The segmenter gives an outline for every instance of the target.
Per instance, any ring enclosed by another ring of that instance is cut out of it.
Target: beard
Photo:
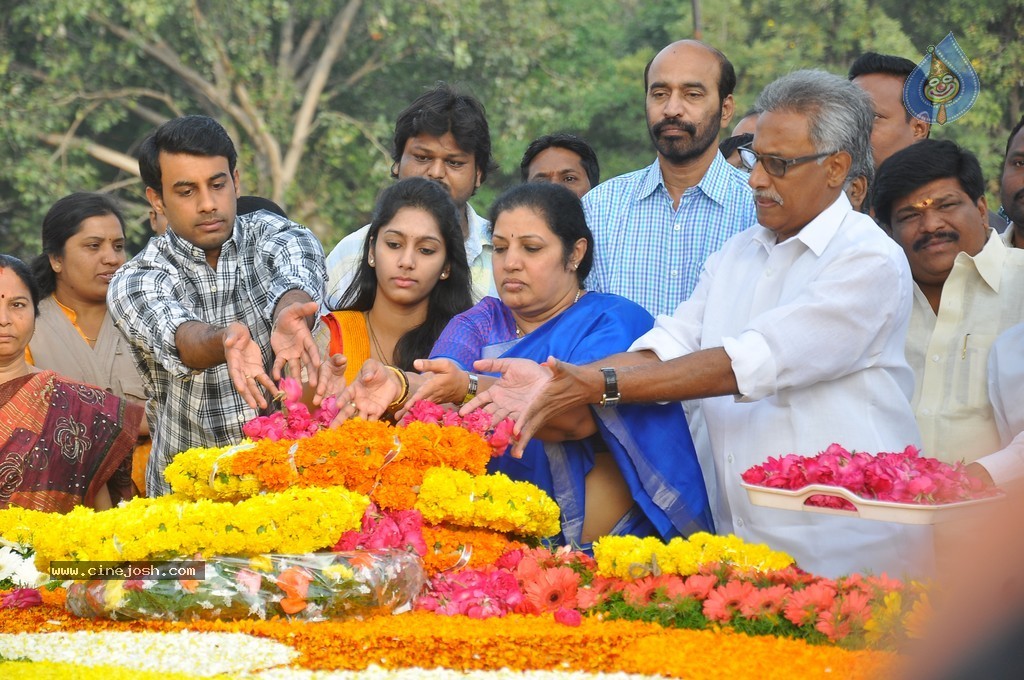
[[[659,154],[672,164],[683,164],[701,156],[710,147],[715,144],[720,131],[714,124],[714,120],[720,120],[721,112],[717,116],[704,119],[699,126],[689,122],[664,120],[649,126],[649,134]],[[688,134],[674,138],[667,138],[662,135],[666,128],[675,128]]]
[[[1005,212],[1010,222],[1020,227],[1024,228],[1024,188],[1014,194],[1008,201],[1004,194],[1002,202],[1003,211]]]

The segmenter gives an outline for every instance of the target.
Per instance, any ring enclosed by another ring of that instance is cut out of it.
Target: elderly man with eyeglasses
[[[709,434],[717,485],[716,529],[790,553],[804,569],[832,577],[859,571],[905,575],[928,574],[935,566],[931,529],[815,513],[778,510],[752,505],[740,484],[742,471],[773,456],[814,455],[835,442],[858,452],[900,451],[921,441],[910,404],[915,380],[902,352],[911,308],[912,278],[903,251],[866,216],[853,210],[843,190],[852,169],[870,161],[871,104],[864,92],[844,79],[819,71],[798,71],[769,84],[758,99],[759,118],[752,146],[744,151],[756,204],[758,224],[733,237],[708,259],[694,294],[669,316],[658,316],[654,329],[635,341],[630,351],[581,367],[550,359],[542,366],[514,360],[478,361],[478,370],[502,372],[502,378],[467,407],[486,405],[497,414],[517,416],[520,438],[512,455],[551,417],[579,403],[607,409],[618,403],[700,399]]]

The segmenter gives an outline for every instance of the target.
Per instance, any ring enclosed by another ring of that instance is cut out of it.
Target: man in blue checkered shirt
[[[304,227],[265,210],[236,216],[239,182],[234,145],[221,124],[206,116],[186,116],[163,123],[140,147],[140,171],[152,209],[167,218],[168,230],[117,272],[108,291],[108,305],[115,324],[128,340],[147,387],[147,412],[153,443],[147,470],[147,494],[156,496],[171,491],[162,471],[176,454],[189,448],[223,446],[242,439],[242,425],[268,407],[267,395],[277,392],[271,374],[278,378],[286,361],[293,375],[304,367],[310,380],[323,390],[337,375],[341,358],[321,363],[310,333],[326,282],[323,250],[318,240]]]
[[[695,40],[682,40],[666,47],[649,63],[645,71],[646,109],[649,132],[658,155],[652,166],[610,179],[591,191],[582,200],[595,240],[594,267],[586,283],[589,289],[622,295],[644,306],[652,314],[669,314],[692,293],[707,257],[733,235],[755,223],[755,209],[745,173],[729,165],[718,151],[717,138],[721,129],[729,124],[734,112],[733,91],[736,79],[732,65],[720,51]]]

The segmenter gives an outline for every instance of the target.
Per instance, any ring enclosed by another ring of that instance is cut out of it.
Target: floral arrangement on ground
[[[176,494],[158,499],[137,499],[100,514],[82,507],[64,516],[14,508],[0,511],[0,588],[10,588],[0,596],[0,659],[28,659],[35,677],[50,667],[59,678],[63,663],[117,668],[190,675],[221,673],[329,671],[423,669],[613,672],[684,677],[870,677],[894,661],[891,651],[921,634],[930,612],[928,587],[880,575],[826,579],[801,571],[788,555],[729,536],[699,534],[667,541],[609,536],[595,542],[592,556],[542,541],[559,531],[557,506],[538,488],[483,471],[494,449],[481,435],[431,409],[419,408],[402,427],[352,420],[337,428],[309,427],[299,439],[257,439],[241,446],[183,452],[167,472]],[[203,562],[207,571],[202,579],[152,577],[45,583],[45,571],[56,560],[161,560]],[[147,650],[178,643],[163,638],[195,634],[247,635],[268,649],[240,655],[235,666],[189,662],[175,665],[173,651],[146,667]],[[75,645],[97,651],[60,656]],[[416,421],[416,412],[435,422]],[[323,423],[322,413],[307,418]]]

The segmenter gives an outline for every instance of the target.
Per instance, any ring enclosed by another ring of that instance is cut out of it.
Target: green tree
[[[267,196],[285,205],[292,217],[313,229],[328,246],[365,220],[377,192],[389,181],[391,128],[397,111],[437,80],[457,81],[475,93],[488,106],[498,158],[517,158],[531,129],[583,125],[585,117],[564,113],[580,91],[591,45],[578,39],[582,16],[590,20],[616,4],[610,0],[577,7],[535,0],[496,2],[443,0],[362,2],[260,0],[231,4],[185,0],[42,0],[17,6],[0,20],[0,105],[5,113],[0,124],[8,161],[0,169],[0,211],[10,220],[12,248],[26,254],[36,250],[39,219],[51,202],[68,191],[88,189],[119,192],[136,218],[146,210],[133,154],[144,137],[160,122],[183,113],[208,113],[224,123],[239,147],[243,191]]]

